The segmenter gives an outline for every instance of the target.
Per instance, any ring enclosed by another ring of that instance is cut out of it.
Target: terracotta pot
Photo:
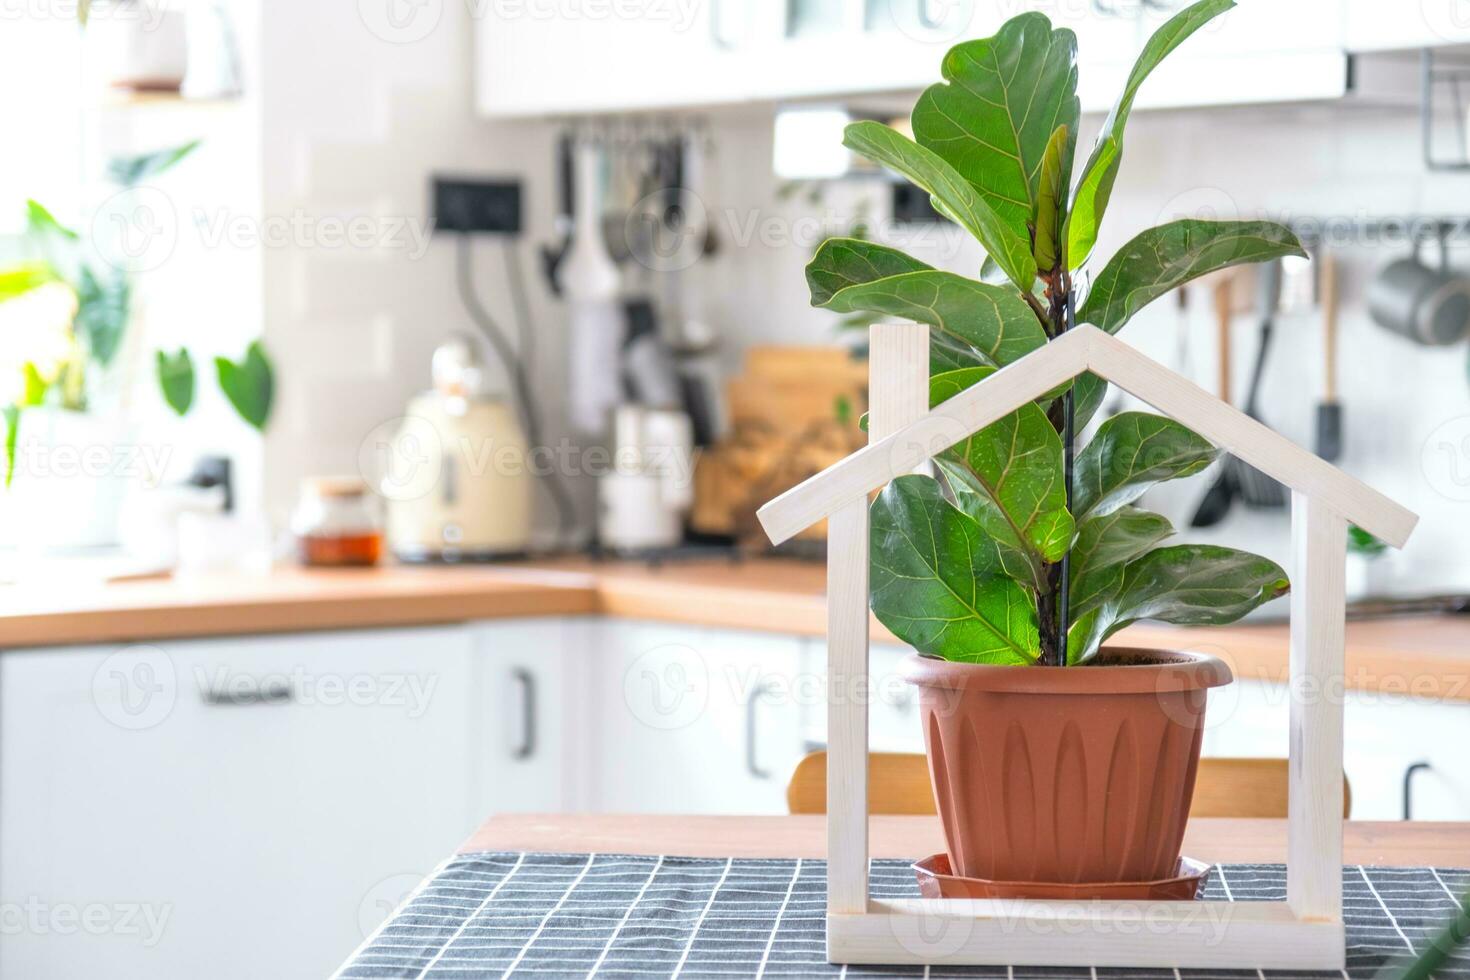
[[[1107,648],[1090,664],[1066,668],[964,664],[913,655],[904,664],[904,676],[918,687],[931,777],[952,867],[959,876],[1009,882],[1139,882],[1168,878],[1176,867],[1198,765],[1207,689],[1231,682],[1231,670],[1220,660],[1203,654]]]

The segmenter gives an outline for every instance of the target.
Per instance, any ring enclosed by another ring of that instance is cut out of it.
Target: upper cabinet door
[[[1002,21],[993,4],[940,4],[933,12],[924,0],[753,0],[761,8],[759,44],[764,53],[760,97],[775,100],[896,92],[915,92],[940,79],[942,59],[949,48],[964,39],[992,34]]]
[[[941,80],[943,58],[952,47],[966,41],[993,36],[1006,21],[1006,5],[989,2],[935,2],[931,0],[754,0],[763,10],[759,20],[759,44],[763,49],[760,97],[774,100],[891,92],[913,93]],[[1130,62],[1137,47],[1138,18],[1130,0],[1120,0],[1118,9],[1104,5],[1101,9],[1064,3],[1062,10],[1044,10],[1056,26],[1073,28],[1079,39],[1080,84],[1085,108],[1089,102],[1089,66]]]
[[[746,59],[755,34],[756,4],[745,0],[710,0],[704,3],[652,3],[636,17],[618,16],[619,4],[581,6],[578,13],[541,11],[535,4],[487,4],[476,25],[476,103],[481,113],[491,116],[539,116],[694,107],[743,101],[750,96],[752,71]]]
[[[1345,45],[1349,51],[1373,51],[1445,46],[1470,43],[1470,4],[1463,0],[1425,0],[1419,3],[1395,3],[1382,0],[1342,0],[1346,12]]]
[[[1141,108],[1304,101],[1338,98],[1347,92],[1347,63],[1343,48],[1343,0],[1238,0],[1237,6],[1204,25],[1156,69],[1140,91],[1136,105]],[[1142,37],[1145,41],[1174,14],[1188,5],[1187,0],[1158,0],[1141,11]]]

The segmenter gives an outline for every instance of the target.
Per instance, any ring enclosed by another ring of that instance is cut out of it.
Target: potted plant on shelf
[[[9,489],[19,473],[19,505],[26,538],[41,547],[63,549],[115,544],[119,510],[130,483],[115,467],[78,476],[43,465],[28,468],[16,461],[23,442],[34,451],[65,452],[75,459],[98,450],[121,450],[138,442],[139,429],[131,415],[133,388],[147,369],[137,318],[139,272],[129,266],[127,244],[105,239],[115,225],[94,217],[88,234],[61,223],[42,203],[30,200],[22,239],[23,259],[0,265],[0,323],[14,338],[0,361],[0,488]],[[273,366],[259,341],[249,344],[241,361],[215,357],[217,385],[240,418],[261,432],[267,423],[274,389]],[[154,152],[111,159],[106,173],[116,193],[108,200],[122,214],[131,215],[132,195],[192,154],[198,141]],[[190,412],[196,391],[194,362],[187,347],[173,352],[153,350],[152,370],[161,399],[180,417]]]
[[[1147,487],[1200,472],[1217,457],[1214,446],[1175,420],[1137,411],[1104,420],[1084,447],[1076,442],[1103,399],[1106,382],[1086,375],[963,440],[938,456],[936,475],[904,475],[890,481],[870,507],[870,604],[878,619],[916,651],[907,675],[920,688],[931,775],[955,874],[987,881],[1049,883],[1145,882],[1174,875],[1193,786],[1207,689],[1230,681],[1229,668],[1211,656],[1105,647],[1116,631],[1143,618],[1187,625],[1226,624],[1289,590],[1284,570],[1264,557],[1216,546],[1163,543],[1175,530],[1166,518],[1135,505]],[[1304,253],[1290,230],[1271,222],[1180,220],[1141,232],[1091,276],[1091,290],[1078,297],[1078,273],[1088,264],[1121,162],[1126,121],[1140,86],[1169,51],[1234,2],[1201,0],[1172,17],[1145,45],[1077,178],[1072,180],[1079,118],[1075,35],[1034,12],[1012,18],[994,37],[960,43],[943,60],[944,81],[925,90],[912,113],[913,140],[875,121],[848,126],[845,143],[929,192],[936,209],[977,238],[1004,279],[999,284],[935,269],[891,247],[848,238],[826,242],[807,268],[813,305],[842,313],[867,312],[930,324],[930,405],[937,405],[1085,322],[1114,334],[1144,305],[1194,278],[1233,265]]]

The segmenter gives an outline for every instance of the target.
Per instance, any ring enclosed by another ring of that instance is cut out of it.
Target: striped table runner
[[[770,860],[529,853],[480,853],[455,856],[431,876],[338,971],[339,978],[605,977],[987,977],[1008,980],[1126,978],[1181,980],[1237,978],[1272,980],[1306,976],[1370,978],[1392,957],[1423,949],[1455,909],[1455,898],[1470,889],[1470,869],[1348,867],[1344,869],[1349,968],[1342,974],[1302,974],[1271,971],[1201,971],[978,967],[833,967],[824,960],[825,861]],[[1204,897],[1217,900],[1285,900],[1285,873],[1282,865],[1225,865],[1213,869]],[[872,890],[876,898],[916,897],[914,875],[905,861],[873,861]],[[1443,980],[1470,980],[1470,954],[1463,954],[1438,975]]]

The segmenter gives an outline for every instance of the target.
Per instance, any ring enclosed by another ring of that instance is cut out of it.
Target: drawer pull
[[[527,760],[535,754],[537,737],[536,698],[536,688],[534,675],[526,668],[514,668],[511,676],[521,687],[522,723],[521,742],[512,752],[512,757],[517,760]]]
[[[759,766],[757,758],[757,738],[756,731],[758,702],[772,692],[774,687],[768,682],[763,682],[752,691],[746,706],[746,767],[750,777],[768,781],[772,774]]]
[[[1402,783],[1402,820],[1408,821],[1413,819],[1412,792],[1415,775],[1420,772],[1433,770],[1429,762],[1419,761],[1411,764],[1405,770]]]
[[[294,692],[289,681],[284,679],[266,680],[244,677],[235,677],[225,684],[203,687],[200,692],[201,700],[206,704],[216,706],[242,706],[264,704],[285,704],[294,700]]]

